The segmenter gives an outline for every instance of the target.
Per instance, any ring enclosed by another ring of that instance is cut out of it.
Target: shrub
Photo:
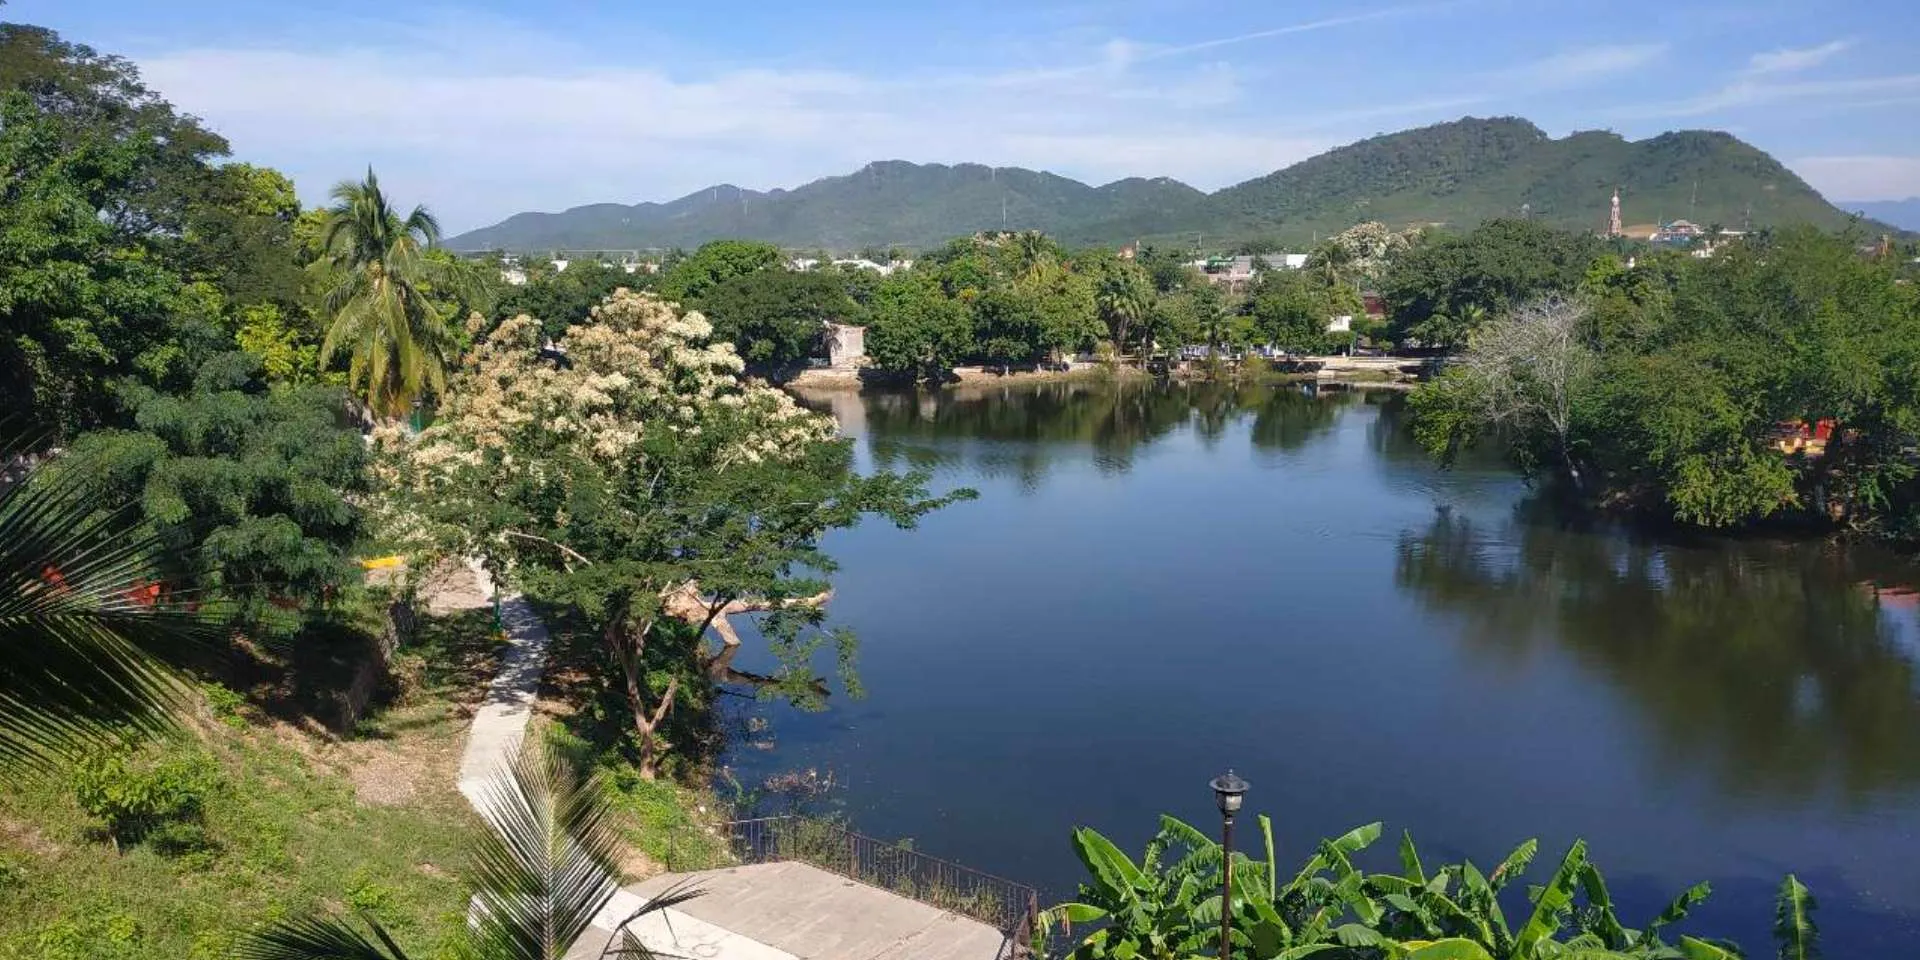
[[[205,846],[201,820],[205,802],[216,783],[212,759],[203,752],[197,751],[159,755],[150,750],[131,754],[102,750],[83,759],[74,772],[75,796],[82,810],[99,822],[116,847],[151,839],[158,853],[176,853]]]
[[[217,683],[209,682],[202,685],[202,692],[210,710],[216,718],[229,727],[242,730],[246,725],[244,711],[247,702],[243,695]]]

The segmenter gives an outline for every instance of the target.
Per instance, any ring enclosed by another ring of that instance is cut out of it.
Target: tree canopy
[[[740,376],[744,365],[731,344],[711,342],[712,326],[700,316],[648,294],[621,292],[596,309],[592,323],[570,328],[559,343],[565,364],[541,354],[536,320],[510,319],[472,353],[456,377],[438,421],[412,441],[389,434],[399,453],[390,478],[405,499],[398,512],[424,519],[419,541],[479,556],[546,598],[576,606],[604,627],[606,654],[617,674],[649,776],[660,760],[656,732],[668,713],[698,708],[716,671],[724,678],[737,638],[712,648],[702,634],[732,603],[751,602],[771,611],[761,626],[782,669],[764,681],[804,704],[817,702],[820,688],[807,663],[822,643],[832,642],[850,667],[851,636],[811,630],[823,615],[818,605],[796,602],[821,593],[833,561],[819,549],[822,535],[874,513],[906,526],[942,502],[925,496],[923,475],[856,474],[848,441],[837,439],[830,419],[800,409],[786,393]]]
[[[1397,341],[1414,340],[1429,346],[1463,346],[1475,320],[1546,292],[1574,290],[1603,249],[1601,242],[1589,235],[1556,230],[1536,222],[1521,220],[1493,220],[1465,234],[1428,234],[1392,262],[1382,277],[1381,290],[1389,309],[1389,333]]]
[[[734,344],[746,362],[757,367],[786,367],[816,355],[827,323],[859,324],[865,319],[861,308],[849,294],[845,276],[836,271],[795,271],[769,268],[739,275],[719,283],[700,298],[699,309],[714,326],[714,338]]]

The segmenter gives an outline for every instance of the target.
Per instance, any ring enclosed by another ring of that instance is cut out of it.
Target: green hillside
[[[669,203],[596,204],[553,214],[527,213],[450,239],[455,249],[614,249],[691,246],[722,237],[756,238],[795,248],[929,247],[957,235],[1004,227],[1042,230],[1071,243],[1109,243],[1201,233],[1227,241],[1260,237],[1298,244],[1368,219],[1400,227],[1416,224],[1470,225],[1496,216],[1527,216],[1569,229],[1603,229],[1613,189],[1621,189],[1625,224],[1647,224],[1681,218],[1733,228],[1804,221],[1832,229],[1851,219],[1768,154],[1724,132],[1681,130],[1634,142],[1609,132],[1585,131],[1556,140],[1525,119],[1465,119],[1361,140],[1209,195],[1169,178],[1128,178],[1096,188],[1052,173],[1005,167],[875,162],[855,173],[764,193],[726,185],[708,188]]]

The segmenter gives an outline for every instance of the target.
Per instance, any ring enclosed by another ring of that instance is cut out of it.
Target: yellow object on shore
[[[387,569],[402,566],[404,562],[404,558],[398,554],[382,557],[365,559],[360,561],[361,566],[366,570]]]

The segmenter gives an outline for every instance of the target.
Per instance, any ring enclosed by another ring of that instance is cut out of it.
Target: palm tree
[[[461,955],[487,960],[560,960],[584,937],[592,921],[618,891],[621,841],[614,826],[612,801],[598,775],[583,777],[574,762],[552,747],[537,747],[520,754],[490,785],[479,806],[490,830],[476,837],[468,880],[474,892],[464,933],[472,950]],[[343,916],[311,915],[277,921],[242,944],[235,955],[242,960],[407,960],[407,955],[375,919],[361,917],[366,932]],[[621,922],[613,936],[622,936],[621,957],[654,958],[628,929],[640,917],[684,903],[702,892],[682,882],[647,901]]]
[[[1354,263],[1354,253],[1348,246],[1335,240],[1329,240],[1320,244],[1310,255],[1305,267],[1315,273],[1330,290],[1345,281]]]
[[[338,273],[338,279],[324,299],[325,309],[333,318],[320,352],[330,361],[338,352],[350,351],[349,384],[377,417],[399,418],[428,390],[443,391],[452,341],[447,321],[426,298],[429,284],[453,282],[452,272],[424,255],[440,236],[438,221],[423,207],[416,206],[404,219],[395,211],[370,168],[363,182],[343,181],[331,190],[333,205],[325,211],[322,260],[317,263]]]
[[[1027,229],[1015,235],[1014,242],[1017,264],[1022,275],[1029,280],[1037,279],[1055,262],[1055,245],[1041,230]]]
[[[1133,326],[1146,318],[1151,304],[1151,285],[1143,269],[1131,264],[1119,263],[1104,273],[1096,293],[1096,305],[1108,328],[1115,353],[1124,355],[1129,334]]]

